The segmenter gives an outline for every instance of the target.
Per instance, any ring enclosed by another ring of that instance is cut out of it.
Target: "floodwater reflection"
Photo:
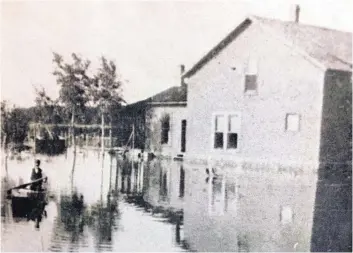
[[[142,210],[140,206],[131,202],[128,197],[137,196],[142,197],[144,189],[143,165],[139,162],[125,161],[125,168],[121,163],[121,158],[115,155],[98,156],[101,160],[97,159],[98,155],[97,151],[87,151],[81,152],[79,150],[75,153],[69,151],[64,155],[48,158],[42,155],[36,158],[41,159],[44,173],[49,177],[50,199],[46,209],[47,215],[40,220],[40,228],[36,230],[28,219],[16,220],[8,208],[11,202],[8,202],[2,198],[2,238],[1,251],[99,251],[182,251],[180,232],[182,225],[178,225],[179,229],[175,228],[176,224],[170,216],[160,217],[149,211]],[[13,160],[8,162],[9,177],[5,179],[7,183],[2,185],[2,195],[10,186],[15,186],[20,179],[29,175],[33,159]],[[29,242],[26,246],[15,242],[19,240],[24,240]]]
[[[125,156],[107,154],[102,157],[97,150],[76,152],[76,157],[70,152],[65,155],[53,157],[49,160],[42,155],[43,168],[50,180],[50,190],[52,197],[45,209],[48,216],[43,216],[40,223],[40,228],[36,230],[31,221],[15,219],[3,198],[1,209],[3,225],[2,230],[2,251],[195,251],[309,251],[311,242],[314,214],[321,210],[314,210],[319,202],[316,184],[317,179],[315,175],[290,173],[280,168],[240,168],[235,166],[211,167],[203,165],[192,165],[170,159],[153,159],[147,162],[140,159],[132,161]],[[29,175],[32,159],[8,160],[8,178],[3,179],[2,194],[9,188],[16,185],[20,178]],[[31,241],[28,246],[16,243],[21,234],[21,240]],[[334,200],[335,194],[330,203],[337,204]],[[324,198],[320,203],[327,205]]]

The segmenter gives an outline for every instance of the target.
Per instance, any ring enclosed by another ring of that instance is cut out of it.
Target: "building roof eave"
[[[214,47],[204,56],[192,67],[187,71],[186,71],[182,77],[185,78],[189,78],[193,75],[206,64],[224,48],[229,44],[243,31],[250,25],[252,21],[253,21],[251,17],[247,17],[233,30],[222,40]]]
[[[312,64],[318,68],[324,71],[333,67],[328,63],[314,56],[304,48],[297,45],[292,41],[284,36],[274,28],[267,23],[263,23],[263,21],[260,17],[252,16],[248,16],[232,31],[219,43],[214,47],[184,74],[183,78],[187,79],[193,76],[197,72],[212,59],[229,44],[236,39],[238,35],[242,33],[250,24],[254,24],[258,25],[268,34],[274,38],[284,43],[284,45],[291,47],[296,52],[303,57]],[[352,70],[352,63],[342,60],[339,56],[330,55],[337,61],[341,62],[343,65],[342,70]],[[329,55],[329,52],[326,53]]]
[[[181,102],[148,102],[149,105],[154,106],[186,106],[187,104],[187,102],[185,101]]]

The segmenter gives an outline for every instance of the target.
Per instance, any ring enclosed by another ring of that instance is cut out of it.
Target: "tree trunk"
[[[6,133],[2,133],[2,147],[5,152],[6,149],[7,134]]]
[[[71,191],[73,194],[74,188],[74,175],[76,163],[76,153],[74,150],[73,157],[73,161],[71,175]]]
[[[102,111],[101,120],[101,146],[102,158],[104,155],[104,131],[105,133],[104,128],[104,114]]]
[[[110,122],[109,137],[110,143],[110,147],[112,150],[113,146],[112,131],[112,123]]]
[[[74,124],[75,116],[75,109],[74,107],[72,111],[71,126],[71,133],[72,143],[74,150],[75,153],[76,151],[76,147],[75,132]]]
[[[110,167],[109,182],[109,194],[111,193],[112,189],[112,177],[113,161],[113,156],[114,155],[110,154]]]

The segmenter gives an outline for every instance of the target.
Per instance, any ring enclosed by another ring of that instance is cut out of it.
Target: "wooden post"
[[[134,140],[135,136],[134,131],[134,125],[132,125],[132,141],[131,156],[131,164],[133,170],[134,151]]]
[[[30,143],[30,140],[31,138],[30,138],[31,137],[31,128],[29,130],[27,134],[27,141],[28,141],[28,143]],[[4,145],[2,145],[4,149],[5,147]],[[2,144],[4,144],[2,143]]]
[[[66,134],[67,147],[69,147],[71,143],[70,142],[70,132],[69,131],[71,130],[67,129]]]
[[[134,143],[135,139],[135,132],[134,123],[132,126],[132,151],[131,155],[132,169],[132,176],[131,174],[132,179],[131,182],[133,182],[132,187],[131,185],[132,189],[135,189],[137,181],[136,183],[136,176],[134,164],[134,151],[135,141]]]
[[[88,150],[88,143],[89,133],[88,135],[86,130],[85,137],[86,141],[85,142],[86,150]]]
[[[113,146],[112,139],[112,124],[110,123],[109,135],[110,143],[110,148],[114,147]]]
[[[36,153],[36,146],[37,132],[37,126],[35,126],[34,131],[34,147],[33,150],[35,156]]]
[[[112,189],[112,171],[113,161],[113,157],[111,153],[110,158],[110,168],[109,183],[109,193],[111,193]]]
[[[105,133],[104,128],[104,114],[102,111],[101,124],[101,148],[102,156],[104,156],[104,131]]]
[[[75,131],[75,127],[74,123],[75,117],[75,107],[72,112],[71,124],[72,132],[72,144],[74,148],[74,152],[76,152],[76,146]]]
[[[117,194],[119,187],[119,175],[120,171],[119,168],[119,164],[118,157],[116,157],[116,168],[115,183],[115,191]]]

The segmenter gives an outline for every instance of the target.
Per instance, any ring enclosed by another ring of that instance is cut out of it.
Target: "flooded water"
[[[142,197],[142,178],[133,175],[130,180],[121,180],[125,176],[122,172],[123,165],[115,155],[105,154],[104,160],[97,151],[79,151],[75,157],[70,151],[65,155],[54,157],[39,156],[42,162],[41,167],[49,179],[50,198],[45,209],[46,213],[37,227],[35,222],[26,218],[19,218],[13,217],[9,201],[2,196],[2,218],[1,251],[123,251],[185,251],[182,238],[182,226],[180,218],[174,219],[172,215],[168,215],[147,204]],[[8,174],[7,180],[3,180],[2,189],[4,190],[19,183],[28,182],[33,164],[34,158],[29,155],[20,159],[8,159],[6,173],[4,161],[2,167],[2,175]],[[82,195],[84,208],[80,209],[75,208],[75,198],[79,199]],[[128,190],[136,194],[123,194]]]
[[[120,156],[105,154],[103,159],[99,152],[81,150],[74,156],[71,150],[64,155],[53,157],[40,156],[42,167],[49,179],[49,200],[44,212],[40,211],[31,219],[14,217],[10,204],[4,197],[4,190],[23,182],[27,182],[33,165],[34,157],[29,155],[20,159],[9,159],[2,164],[2,175],[7,175],[7,180],[2,182],[2,218],[1,247],[2,251],[165,251],[230,251],[247,252],[258,251],[271,252],[280,251],[296,252],[311,251],[312,239],[322,244],[323,240],[327,241],[324,252],[336,249],[351,249],[351,202],[347,202],[351,193],[351,186],[326,184],[307,168],[287,169],[281,167],[242,165],[223,165],[211,167],[205,164],[185,163],[171,159],[154,159],[148,162],[137,161],[133,162]],[[333,218],[336,229],[332,234],[325,233],[332,225],[325,216]],[[317,190],[317,185],[321,185],[321,191]]]

